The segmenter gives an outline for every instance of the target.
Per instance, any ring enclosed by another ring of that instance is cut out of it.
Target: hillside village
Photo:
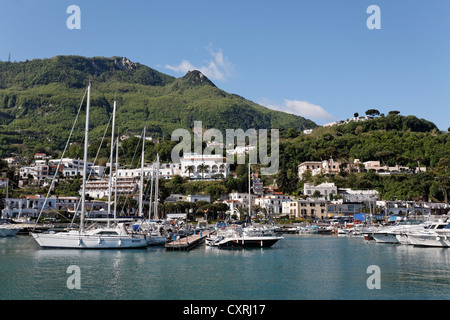
[[[324,182],[316,185],[305,182],[301,195],[289,195],[280,191],[276,184],[264,185],[257,173],[251,173],[251,192],[231,192],[212,195],[204,192],[200,194],[167,194],[159,205],[162,214],[179,213],[187,214],[188,219],[200,218],[241,220],[247,218],[250,204],[253,219],[274,219],[280,221],[315,221],[335,218],[364,221],[369,213],[371,219],[385,221],[393,220],[410,215],[420,215],[424,216],[446,214],[450,208],[446,203],[407,201],[400,199],[381,199],[377,190],[356,190],[348,188],[339,188],[333,183]],[[123,204],[122,215],[138,215],[139,187],[141,171],[147,183],[156,179],[186,181],[220,181],[227,178],[235,179],[236,177],[222,155],[202,155],[191,153],[184,155],[179,163],[147,163],[141,168],[132,169],[120,166],[113,170],[113,179],[117,196],[132,200],[133,206]],[[54,177],[58,181],[73,181],[81,177],[84,164],[82,160],[70,158],[54,159],[45,153],[36,153],[30,165],[22,165],[23,160],[16,156],[2,159],[13,172],[19,189],[30,190],[48,187]],[[79,209],[80,196],[51,195],[46,201],[44,194],[21,194],[21,197],[7,197],[2,212],[3,218],[26,216],[35,219],[43,208],[47,218],[58,219],[72,215]],[[322,161],[307,161],[298,165],[297,178],[300,182],[305,176],[332,175],[344,172],[366,172],[370,170],[380,175],[408,174],[412,175],[427,171],[427,167],[381,166],[379,161],[370,161],[360,162],[357,158],[352,162],[335,161],[331,159]],[[86,202],[87,210],[95,210],[97,217],[104,217],[107,213],[109,190],[109,164],[102,166],[87,162],[89,178],[86,185],[86,193],[90,200]],[[9,180],[4,174],[0,181],[0,187],[8,187]],[[148,208],[149,200],[144,200],[144,208]],[[235,152],[248,152],[248,150],[237,150]]]

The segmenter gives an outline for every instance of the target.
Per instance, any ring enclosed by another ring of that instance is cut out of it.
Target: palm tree
[[[195,166],[193,165],[189,165],[188,167],[187,165],[185,172],[189,172],[189,177],[190,179],[191,175],[195,170]]]
[[[204,172],[206,171],[207,167],[203,162],[202,164],[197,167],[197,170],[202,173],[202,180],[204,180]]]

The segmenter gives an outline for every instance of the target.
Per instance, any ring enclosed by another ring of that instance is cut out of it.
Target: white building
[[[64,177],[81,175],[83,174],[84,162],[83,160],[67,158],[45,160],[47,159],[37,158],[31,166],[22,166],[19,171],[20,179],[28,179],[29,176],[38,181],[42,181],[46,179],[52,179],[55,173],[58,171],[59,175]],[[96,165],[96,166],[91,162],[87,162],[87,170],[91,175],[103,177],[105,171],[105,167]],[[57,167],[61,164],[61,167]]]
[[[243,206],[248,207],[249,201],[249,195],[250,194],[246,193],[233,192],[228,194],[228,200],[232,200],[239,201]],[[252,206],[255,205],[255,200],[257,197],[257,195],[251,194],[250,195],[250,202]]]
[[[80,197],[60,197],[52,196],[46,199],[46,197],[41,195],[30,195],[23,198],[8,198],[8,205],[2,212],[2,218],[13,217],[37,217],[43,208],[44,215],[53,215],[58,217],[58,211],[62,210],[72,212],[76,210],[80,210]],[[100,201],[85,201],[86,210],[103,210],[107,208],[107,203]]]
[[[308,161],[301,163],[298,167],[298,171],[299,179],[301,180],[304,173],[309,170],[313,176],[319,174],[323,173],[324,174],[334,174],[339,173],[340,169],[340,164],[342,163],[331,159],[328,160],[318,161]]]
[[[159,165],[159,178],[170,179],[177,175],[181,175],[181,165],[178,163],[166,163]],[[137,168],[133,169],[118,169],[117,172],[119,179],[128,178],[140,178],[141,172],[141,168]],[[156,177],[157,164],[147,164],[149,165],[144,165],[143,170],[143,174],[145,179],[150,179],[154,173]]]
[[[193,203],[199,201],[205,201],[210,202],[210,195],[188,195],[187,197],[187,201]]]
[[[313,176],[314,175],[318,174],[321,172],[322,162],[320,161],[308,161],[301,163],[298,167],[298,174],[300,179],[302,179],[303,174],[309,170]]]
[[[282,214],[283,212],[283,203],[292,201],[293,197],[289,196],[280,195],[274,194],[268,194],[270,195],[266,195],[259,197],[258,196],[255,200],[255,205],[260,207],[266,209],[267,213],[270,214]]]
[[[344,188],[339,190],[339,192],[342,196],[344,202],[355,202],[353,203],[363,202],[376,201],[379,199],[379,195],[378,191],[374,190],[353,190],[349,188]]]
[[[221,155],[217,154],[209,155],[205,155],[194,153],[187,153],[180,159],[181,167],[181,176],[186,177],[197,179],[214,179],[221,176],[225,178],[229,176],[230,172],[230,165],[226,163],[226,158]]]
[[[330,200],[330,195],[334,196],[337,195],[337,188],[334,183],[323,183],[321,184],[316,186],[312,183],[305,183],[304,186],[304,195],[306,195],[310,197],[312,197],[316,191],[320,192],[321,197],[317,197],[326,200]]]
[[[108,197],[109,193],[109,179],[102,179],[98,180],[90,180],[86,182],[86,195],[87,195],[95,199],[99,199]],[[112,196],[116,190],[118,195],[132,195],[138,191],[139,184],[139,180],[135,179],[117,179],[117,189],[114,189],[115,185],[115,177],[112,182]],[[81,195],[81,189],[80,192]]]

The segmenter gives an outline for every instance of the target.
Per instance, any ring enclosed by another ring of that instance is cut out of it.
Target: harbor
[[[0,274],[9,276],[2,276],[2,287],[0,299],[40,300],[44,299],[85,300],[95,299],[108,300],[127,300],[131,299],[156,300],[233,300],[237,299],[298,300],[346,299],[367,300],[406,299],[410,300],[447,299],[450,295],[450,273],[447,266],[450,260],[449,249],[432,247],[428,248],[396,244],[379,244],[374,241],[367,241],[360,236],[304,234],[287,234],[271,248],[225,250],[202,243],[190,250],[168,250],[163,246],[150,246],[144,249],[128,250],[111,250],[43,249],[29,236],[0,237]],[[381,289],[368,289],[367,282],[369,278],[368,267],[376,264],[381,270]],[[69,266],[79,266],[81,289],[73,291],[67,287],[67,281],[70,276],[67,272]]]

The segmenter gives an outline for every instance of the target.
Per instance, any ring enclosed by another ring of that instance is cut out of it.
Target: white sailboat
[[[117,249],[138,248],[147,247],[147,242],[145,236],[132,234],[128,232],[123,223],[120,223],[115,226],[108,225],[106,228],[86,229],[84,224],[86,212],[85,205],[87,170],[87,154],[88,142],[89,120],[90,96],[91,85],[89,84],[87,91],[86,124],[85,129],[84,162],[82,193],[80,224],[79,230],[71,230],[66,232],[62,232],[30,233],[41,247],[46,248],[59,248],[82,249]]]
[[[162,224],[158,222],[158,191],[159,169],[159,153],[156,160],[156,167],[155,192],[154,215],[154,220],[151,219],[152,205],[153,182],[153,178],[155,174],[154,168],[152,173],[151,182],[151,191],[150,195],[149,208],[149,216],[148,220],[142,221],[135,225],[138,231],[143,232],[146,236],[147,242],[149,246],[153,246],[164,245],[167,239],[166,238],[164,228]],[[139,215],[144,216],[143,209],[143,167],[144,163],[145,143],[145,129],[144,127],[141,166],[140,192],[139,203]],[[152,167],[153,168],[155,167],[155,162]]]

